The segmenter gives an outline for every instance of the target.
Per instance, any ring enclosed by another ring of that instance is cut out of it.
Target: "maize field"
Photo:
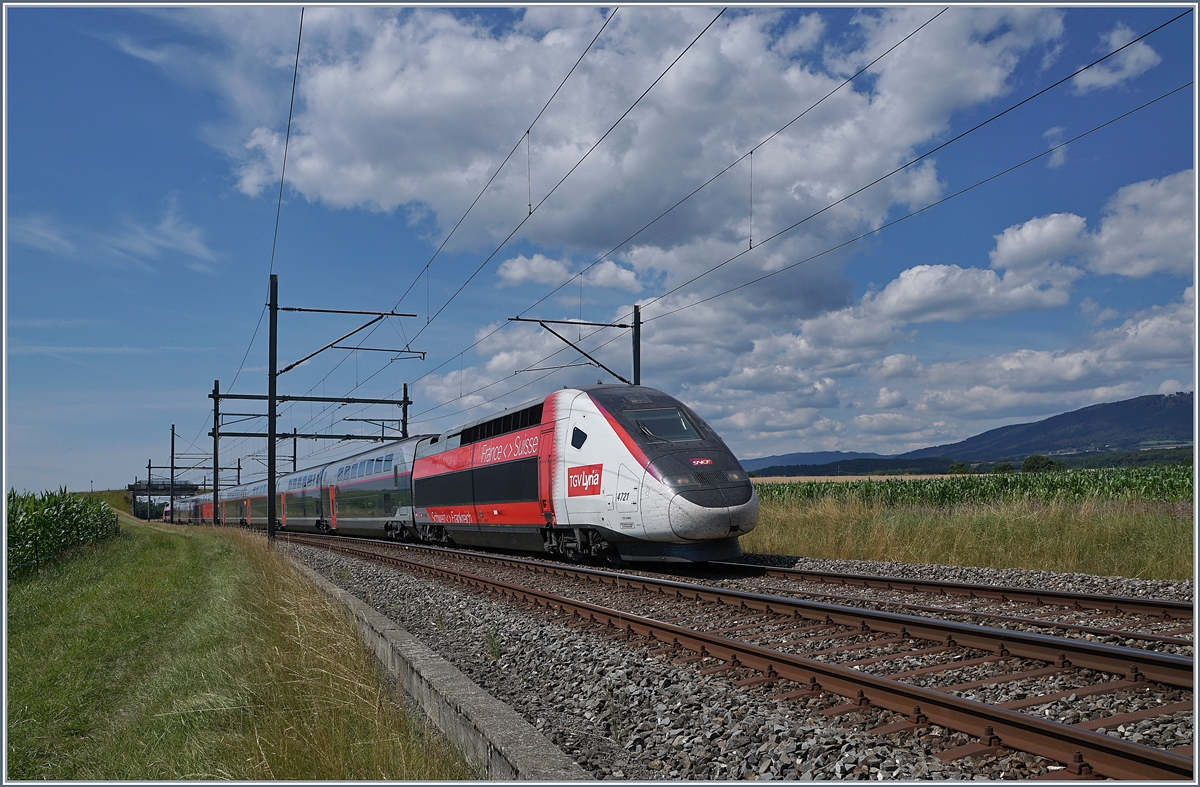
[[[755,484],[759,500],[764,503],[782,504],[826,500],[890,507],[901,506],[947,508],[964,505],[1016,502],[1081,502],[1089,500],[1139,500],[1151,502],[1183,502],[1193,500],[1193,465],[1172,465],[1128,468],[1039,473],[1014,473],[991,475],[966,475],[926,479],[906,479],[886,478],[845,482],[792,482]]]
[[[10,488],[7,499],[7,566],[10,574],[32,565],[36,569],[37,565],[75,546],[94,542],[119,533],[118,515],[105,503],[67,492],[64,487],[57,492],[46,491],[36,495],[31,493],[19,494]]]

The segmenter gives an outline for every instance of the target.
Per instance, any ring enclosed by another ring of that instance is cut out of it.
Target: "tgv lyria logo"
[[[596,495],[600,493],[601,487],[602,464],[567,468],[567,486],[568,496],[579,496]]]

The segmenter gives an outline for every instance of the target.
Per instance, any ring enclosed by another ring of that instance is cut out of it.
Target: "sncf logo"
[[[602,464],[568,468],[567,473],[567,496],[581,496],[596,495],[600,493],[601,487]]]
[[[708,458],[691,458],[690,461],[693,466],[709,466],[713,464],[713,460]]]

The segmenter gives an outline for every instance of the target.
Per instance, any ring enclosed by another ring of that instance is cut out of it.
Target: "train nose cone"
[[[759,515],[759,503],[756,493],[752,490],[751,499],[744,504],[730,508],[730,519],[731,533],[742,534],[748,533],[756,527]]]
[[[672,497],[669,507],[669,517],[670,527],[676,536],[690,540],[704,540],[727,537],[730,532],[730,518],[728,509],[724,507],[709,508],[695,504],[677,494]]]
[[[742,535],[754,529],[758,519],[759,505],[755,490],[750,487],[746,489],[722,489],[700,490],[673,495],[668,508],[668,517],[671,529],[676,536],[690,540],[704,540]]]

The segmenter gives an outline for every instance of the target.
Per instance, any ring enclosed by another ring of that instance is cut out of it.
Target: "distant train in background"
[[[277,483],[277,527],[285,531],[333,533],[382,537],[404,541],[546,553],[573,560],[702,562],[740,556],[739,537],[757,526],[758,499],[745,471],[717,434],[687,406],[660,391],[641,386],[599,385],[559,390],[546,397],[438,435],[423,435],[385,443],[352,457],[282,476]],[[220,490],[217,515],[224,523],[266,528],[268,484],[262,481]],[[212,493],[175,501],[176,521],[213,521]]]

